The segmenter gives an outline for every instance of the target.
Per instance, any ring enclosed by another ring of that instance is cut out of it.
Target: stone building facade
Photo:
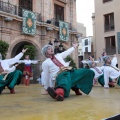
[[[77,28],[76,17],[76,0],[0,0],[0,39],[9,43],[9,49],[6,58],[9,58],[14,56],[20,52],[24,46],[25,45],[31,45],[35,46],[36,50],[36,59],[40,59],[42,61],[41,62],[45,59],[40,52],[42,47],[50,42],[54,43],[54,41],[56,38],[60,44],[61,41],[64,48],[65,49],[66,49],[70,47],[72,42],[76,42],[77,40],[77,33],[78,35],[76,28]],[[33,12],[36,13],[36,33],[35,35],[31,35],[23,34],[22,31],[22,25],[23,21],[22,14],[22,9],[25,9]],[[69,40],[67,41],[63,41],[59,40],[59,30],[58,21],[61,20],[68,23],[69,29]],[[78,64],[77,49],[75,53],[72,56],[75,61],[77,65]]]

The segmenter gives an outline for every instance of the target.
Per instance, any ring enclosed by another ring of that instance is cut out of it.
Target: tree
[[[73,67],[73,68],[77,69],[76,64],[72,58],[70,57],[72,56],[67,56],[65,59],[66,62],[71,61],[69,66]]]
[[[0,52],[2,56],[2,59],[5,59],[6,55],[8,51],[9,45],[7,42],[0,40]]]
[[[25,53],[23,57],[26,55],[30,55],[29,56],[32,61],[34,59],[36,54],[35,53],[35,47],[31,45],[26,45],[25,44],[24,49],[27,48],[29,49],[25,52]]]

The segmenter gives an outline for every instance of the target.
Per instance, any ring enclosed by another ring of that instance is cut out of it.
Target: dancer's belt
[[[56,74],[60,74],[61,72],[68,71],[72,69],[73,68],[69,66],[69,67],[62,66],[61,68],[60,66],[60,71]]]
[[[1,65],[1,61],[0,63],[0,73],[4,72],[4,70]]]
[[[5,72],[1,65],[1,61],[0,63],[0,75],[3,74],[4,76],[5,77],[1,80],[6,80],[7,77],[9,73],[7,73],[9,72],[5,70]]]

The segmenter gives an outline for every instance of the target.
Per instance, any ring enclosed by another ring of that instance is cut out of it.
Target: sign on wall
[[[24,34],[35,35],[36,31],[36,14],[34,12],[23,9],[22,12],[23,20],[22,31]]]
[[[68,41],[69,37],[69,32],[68,23],[61,21],[59,21],[59,36],[60,40],[67,41]]]
[[[117,43],[118,47],[117,45],[118,49],[118,54],[120,54],[120,32],[117,32],[117,41],[118,45]]]

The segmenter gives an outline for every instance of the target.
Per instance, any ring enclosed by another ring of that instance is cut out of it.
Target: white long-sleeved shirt
[[[113,57],[112,61],[111,59],[111,64],[112,66],[116,66],[117,62],[117,57]]]
[[[59,67],[54,64],[50,58],[47,58],[42,64],[42,69],[44,73],[44,87],[46,90],[49,86],[49,81],[50,79],[55,80],[55,78],[57,74],[60,69]],[[69,66],[68,62],[66,62],[63,60],[75,50],[74,47],[72,47],[67,50],[61,53],[55,55],[55,56],[63,65],[67,67],[68,66]]]
[[[23,55],[22,51],[21,53],[20,53],[13,58],[9,59],[1,60],[0,59],[1,65],[4,70],[5,71],[9,72],[9,73],[14,71],[16,68],[15,66],[9,67],[12,65],[19,62],[19,61]]]
[[[81,62],[84,64],[88,64],[90,62],[99,63],[99,61],[95,60],[96,61],[86,60],[82,60]]]
[[[111,79],[115,79],[120,76],[120,71],[116,66],[115,69],[109,66],[104,66],[104,79],[105,83],[104,87],[110,87],[108,86],[109,80],[109,76]],[[116,71],[116,69],[117,69],[117,70]]]
[[[99,70],[99,72],[96,69],[93,68],[90,68],[91,70],[94,71],[95,75],[94,77],[95,79],[98,78],[100,76],[103,75],[103,69],[104,69],[104,66],[101,67],[96,67]],[[100,72],[100,73],[99,73]]]
[[[25,59],[23,60],[19,60],[19,63],[24,63],[25,65],[30,64],[37,64],[39,62],[36,60],[29,60]]]

